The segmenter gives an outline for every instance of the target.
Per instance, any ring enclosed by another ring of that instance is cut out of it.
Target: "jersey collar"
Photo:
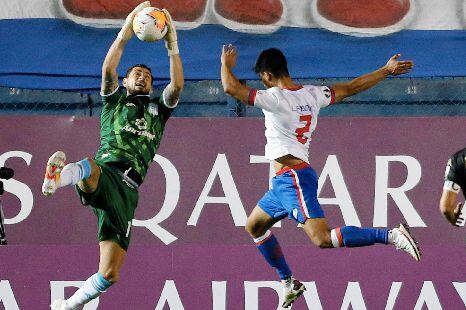
[[[301,89],[304,87],[301,85],[297,85],[299,86],[291,87],[285,87],[284,89],[292,91],[296,91]]]

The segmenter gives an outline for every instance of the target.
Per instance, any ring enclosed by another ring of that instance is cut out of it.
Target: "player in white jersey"
[[[265,147],[265,157],[271,160],[290,154],[305,162],[309,162],[308,155],[308,151],[312,133],[315,129],[317,124],[317,118],[320,108],[324,107],[330,104],[334,97],[332,93],[332,89],[326,86],[320,87],[308,85],[281,89],[277,87],[273,87],[266,90],[252,90],[250,94],[249,103],[256,106],[261,107],[265,116],[265,120],[267,143]]]
[[[274,162],[276,174],[272,181],[272,187],[261,199],[248,218],[245,229],[253,238],[260,252],[271,266],[275,268],[284,286],[283,307],[288,308],[305,290],[304,285],[293,277],[284,257],[278,242],[269,229],[278,221],[287,216],[302,224],[303,229],[314,244],[322,248],[349,247],[358,247],[371,245],[375,243],[392,244],[408,253],[416,260],[420,260],[419,248],[404,224],[392,229],[361,228],[352,226],[347,226],[330,229],[317,198],[317,175],[309,164],[309,146],[312,132],[316,129],[318,114],[320,109],[372,87],[390,75],[398,75],[410,71],[413,66],[413,61],[399,61],[400,54],[393,55],[386,65],[377,70],[348,82],[330,86],[297,85],[291,78],[288,71],[286,59],[282,52],[276,49],[263,50],[256,61],[255,68],[267,90],[254,90],[239,82],[231,70],[236,65],[237,53],[235,46],[223,46],[221,61],[221,74],[222,84],[226,93],[245,103],[262,109],[265,117],[267,143],[265,149],[265,157]]]

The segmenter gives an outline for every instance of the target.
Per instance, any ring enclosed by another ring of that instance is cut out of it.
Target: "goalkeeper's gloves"
[[[164,37],[165,43],[168,53],[169,56],[179,54],[179,50],[178,46],[177,35],[175,24],[170,14],[166,9],[162,9],[167,18],[168,23],[167,24],[168,30],[165,36]]]
[[[138,12],[139,12],[143,9],[151,6],[150,1],[146,1],[141,3],[130,13],[129,13],[122,27],[117,36],[120,39],[125,42],[131,39],[134,33],[133,28],[133,22],[134,18]]]

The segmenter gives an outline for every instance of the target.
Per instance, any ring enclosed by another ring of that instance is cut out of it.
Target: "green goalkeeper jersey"
[[[149,96],[140,95],[134,96],[135,95],[126,96],[121,89],[117,89],[114,93],[102,97],[103,106],[101,114],[101,123],[100,128],[101,144],[95,158],[102,162],[123,162],[128,164],[138,172],[142,179],[146,176],[148,168],[160,144],[165,125],[173,110],[165,105],[162,97],[150,101]]]

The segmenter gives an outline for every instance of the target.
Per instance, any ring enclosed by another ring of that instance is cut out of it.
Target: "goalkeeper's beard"
[[[132,96],[139,96],[143,95],[145,96],[149,96],[150,92],[144,91],[133,90],[129,95]]]

